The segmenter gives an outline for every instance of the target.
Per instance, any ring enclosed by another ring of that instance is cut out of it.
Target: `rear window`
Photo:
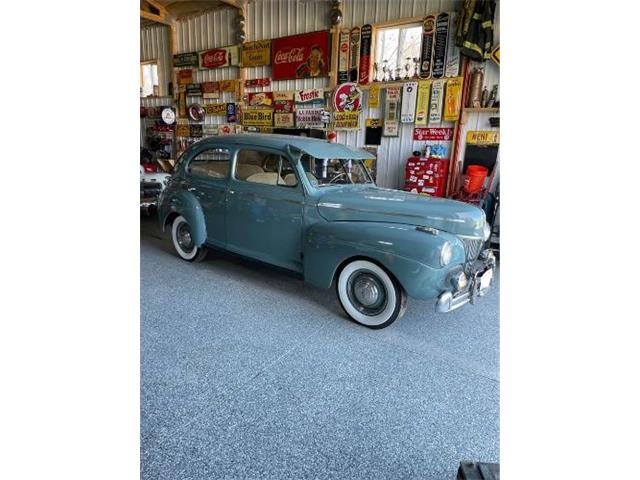
[[[193,176],[215,178],[226,178],[229,170],[230,160],[230,153],[228,149],[224,148],[213,148],[202,151],[193,158],[186,169],[187,173]]]

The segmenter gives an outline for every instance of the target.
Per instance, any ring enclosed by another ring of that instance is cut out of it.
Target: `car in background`
[[[169,227],[174,248],[180,257],[190,262],[203,260],[209,248],[222,249],[300,273],[306,282],[321,288],[335,287],[340,304],[350,319],[374,330],[388,326],[404,313],[408,296],[424,300],[434,299],[437,312],[448,312],[477,299],[488,291],[492,283],[495,266],[494,254],[484,248],[490,230],[481,209],[461,202],[377,187],[362,161],[373,158],[368,152],[323,140],[282,135],[241,134],[207,138],[193,145],[184,152],[159,199],[159,222],[163,230]]]

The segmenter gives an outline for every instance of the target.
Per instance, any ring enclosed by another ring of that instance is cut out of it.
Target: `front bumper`
[[[485,295],[489,290],[493,282],[496,262],[493,253],[489,250],[484,250],[466,272],[469,279],[467,287],[463,291],[446,290],[438,296],[435,307],[437,312],[444,313],[452,311],[470,302],[474,303],[477,298]]]

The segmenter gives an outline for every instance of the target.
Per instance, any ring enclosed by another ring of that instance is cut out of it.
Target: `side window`
[[[255,150],[243,149],[237,153],[236,168],[234,174],[236,179],[254,183],[266,184],[275,186],[292,187],[297,186],[297,179],[293,169],[289,161],[280,155],[270,152]]]
[[[193,158],[187,167],[186,171],[193,176],[215,178],[226,178],[229,169],[230,159],[230,153],[228,149],[224,148],[213,148],[202,151]]]

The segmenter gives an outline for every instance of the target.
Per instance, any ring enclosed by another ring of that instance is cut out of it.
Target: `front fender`
[[[310,227],[306,236],[304,248],[304,271],[305,281],[322,288],[329,288],[340,265],[348,259],[358,257],[369,258],[377,262],[393,274],[410,297],[421,299],[435,298],[447,288],[446,277],[453,267],[464,262],[465,255],[463,245],[454,235],[444,232],[434,234],[416,230],[415,226],[400,224],[372,222],[350,222],[319,222]],[[453,258],[447,267],[440,267],[440,251],[445,241],[449,241],[453,246]]]
[[[167,219],[173,214],[182,215],[187,221],[190,227],[193,240],[198,247],[205,243],[207,235],[204,213],[199,201],[193,193],[183,190],[179,190],[165,196],[159,207],[159,219],[162,230],[165,230]]]

